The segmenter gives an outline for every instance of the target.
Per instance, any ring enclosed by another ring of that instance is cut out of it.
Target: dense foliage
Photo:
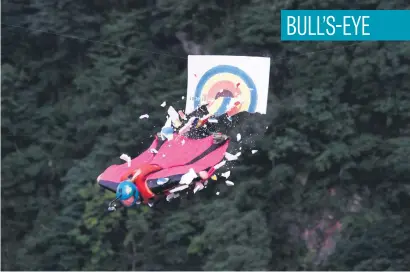
[[[280,42],[280,9],[409,9],[408,0],[368,0],[355,3],[338,0],[276,1],[252,0],[244,1],[188,0],[126,1],[4,0],[2,6],[1,129],[2,270],[293,270],[308,269],[363,270],[406,270],[410,265],[410,215],[410,43],[401,42],[321,43]],[[107,202],[113,195],[99,189],[94,180],[110,163],[118,163],[121,152],[135,156],[145,148],[164,121],[165,111],[159,105],[165,100],[176,108],[183,108],[186,89],[186,58],[188,54],[222,54],[271,56],[271,69],[269,113],[259,120],[245,120],[237,130],[252,137],[243,148],[245,154],[233,172],[234,188],[219,184],[198,194],[191,200],[181,199],[155,210],[146,207],[104,215]],[[150,120],[139,120],[138,115],[150,113]],[[253,156],[248,150],[254,146],[260,151]]]

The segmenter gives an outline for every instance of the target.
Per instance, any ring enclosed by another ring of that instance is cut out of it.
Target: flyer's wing
[[[137,169],[141,165],[149,162],[154,158],[156,154],[153,150],[159,149],[162,142],[156,137],[149,148],[142,153],[138,156],[131,160],[130,167],[127,163],[111,165],[98,176],[97,181],[100,186],[108,190],[115,192],[119,183],[124,180],[123,178],[129,173],[133,170]]]

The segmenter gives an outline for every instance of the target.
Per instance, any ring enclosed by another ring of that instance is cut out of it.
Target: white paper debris
[[[225,158],[229,161],[233,161],[238,159],[239,158],[235,155],[231,154],[227,152],[225,154]]]
[[[165,107],[166,105],[166,101],[164,101],[161,105],[161,107]]]
[[[131,167],[131,157],[126,154],[122,154],[120,157],[120,159],[121,159],[127,162],[128,167]]]
[[[194,195],[197,191],[199,191],[204,189],[204,184],[203,186],[202,182],[197,182],[195,187],[193,191]]]
[[[230,171],[228,171],[226,172],[221,174],[221,176],[226,178],[227,179],[228,179],[230,175]]]
[[[157,180],[157,184],[160,185],[162,185],[168,182],[169,180],[169,178],[160,178]]]
[[[181,144],[182,145],[186,144],[185,143],[185,139],[182,139]]]
[[[140,116],[139,119],[144,119],[149,118],[149,115],[148,114],[144,114]]]
[[[166,200],[169,202],[171,199],[179,197],[179,194],[172,194],[174,193],[167,195]]]
[[[254,154],[258,152],[258,150],[253,150],[251,151],[253,155]]]
[[[153,207],[153,203],[150,203],[149,201],[148,205],[149,207]]]
[[[162,157],[165,157],[167,155],[163,154]]]
[[[242,147],[240,147],[239,150],[242,150]]]
[[[171,193],[172,193],[184,190],[188,188],[190,186],[186,185],[181,185],[183,186],[179,186],[169,191]]]
[[[169,118],[170,119],[171,119],[172,124],[176,127],[182,126],[180,125],[182,124],[179,118],[179,115],[177,111],[171,106],[168,109],[167,114],[168,112]]]
[[[241,152],[239,152],[234,155],[238,158],[241,154]]]
[[[179,119],[179,115],[177,111],[171,106],[169,107],[167,112],[170,117],[171,120],[177,120]]]
[[[188,172],[181,177],[179,184],[184,184],[189,185],[193,180],[193,179],[198,177],[194,170],[195,169],[190,168]]]
[[[218,120],[216,119],[211,118],[207,120],[209,121],[207,122],[212,123],[218,123]]]
[[[157,154],[158,152],[155,148],[151,148],[150,151],[152,153],[153,153]]]
[[[227,186],[234,186],[234,183],[232,181],[226,180],[225,182]]]
[[[216,170],[220,168],[226,164],[226,161],[224,160],[222,161],[216,165],[214,167],[215,171]]]
[[[221,192],[216,192],[216,195],[219,195],[220,193]]]
[[[241,139],[241,135],[239,132],[236,137],[237,141],[239,142]]]
[[[182,96],[182,100],[186,99],[185,98],[185,96]]]

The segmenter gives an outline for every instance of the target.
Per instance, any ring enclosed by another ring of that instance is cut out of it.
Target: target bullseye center
[[[236,88],[235,84],[232,82],[228,80],[222,80],[224,81],[219,81],[214,84],[213,84],[208,93],[208,98],[212,99],[216,99],[220,97],[235,97],[241,93],[240,89]]]

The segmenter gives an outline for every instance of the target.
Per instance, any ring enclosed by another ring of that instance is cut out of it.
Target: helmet
[[[129,180],[128,180],[121,182],[118,186],[116,192],[116,199],[119,199],[122,204],[127,207],[129,207],[135,204],[139,198],[139,192],[137,188],[134,183]]]

